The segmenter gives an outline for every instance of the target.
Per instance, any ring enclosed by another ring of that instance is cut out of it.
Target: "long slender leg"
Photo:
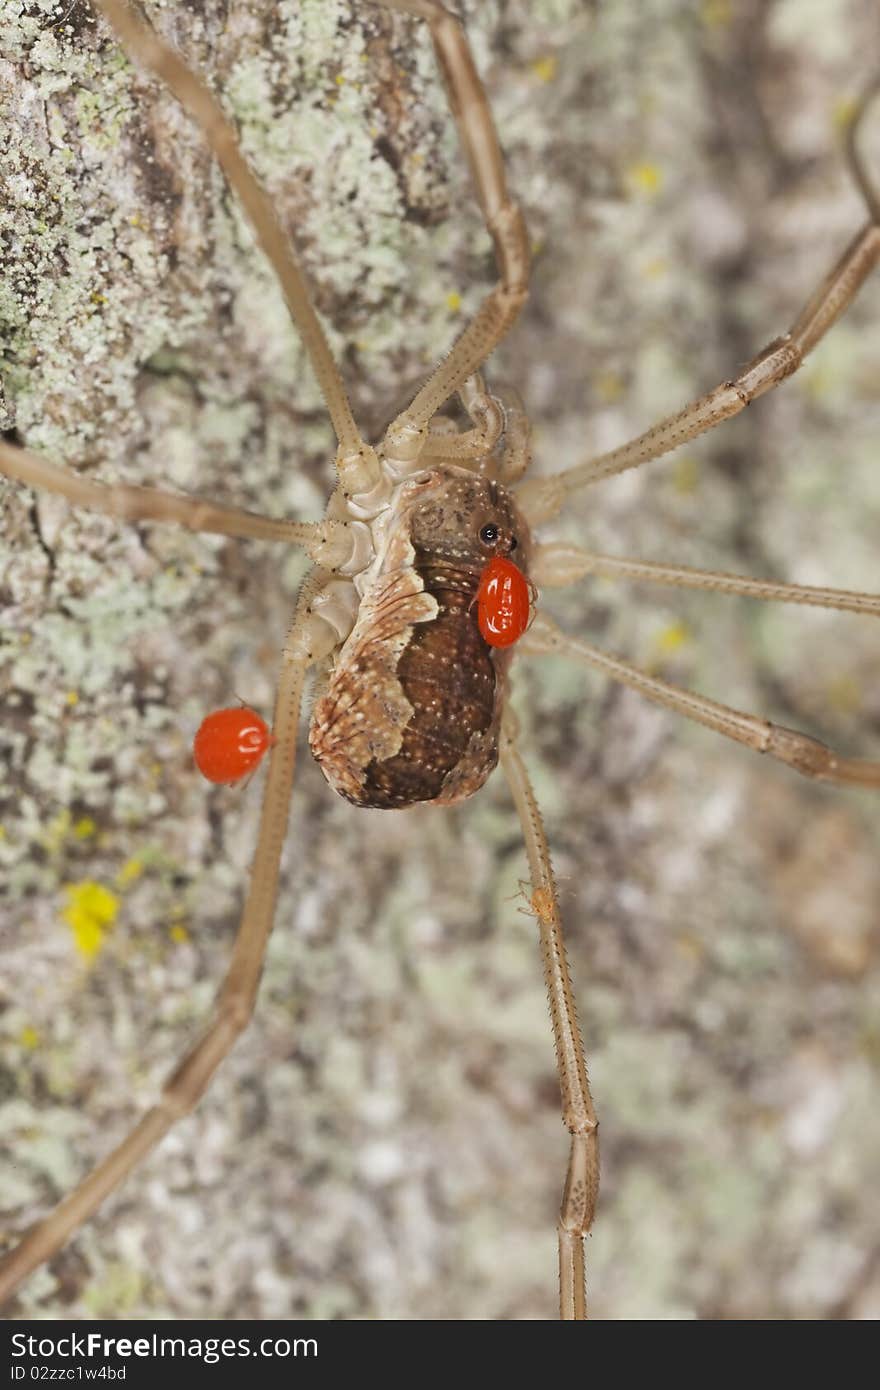
[[[25,485],[65,497],[72,504],[128,521],[166,521],[176,523],[194,531],[246,538],[283,541],[303,546],[314,562],[328,569],[340,569],[351,565],[355,551],[362,549],[360,524],[334,520],[308,523],[269,519],[244,510],[147,487],[103,484],[61,468],[26,450],[0,440],[0,474]]]
[[[664,455],[742,411],[750,403],[797,371],[806,357],[851,304],[862,285],[880,260],[880,196],[857,150],[856,139],[866,110],[880,90],[880,80],[866,88],[848,132],[847,158],[869,214],[869,221],[856,235],[804,307],[789,331],[766,346],[735,379],[725,382],[620,447],[582,463],[551,478],[527,480],[518,491],[517,500],[532,525],[557,517],[572,490],[636,467]]]
[[[387,7],[421,17],[429,24],[434,46],[486,226],[492,236],[499,278],[473,319],[407,409],[390,425],[384,445],[389,456],[404,458],[419,454],[428,421],[454,392],[478,370],[512,326],[527,296],[529,255],[527,233],[522,213],[508,191],[501,150],[486,96],[461,25],[437,0],[376,0]]]
[[[560,1287],[560,1317],[566,1320],[581,1320],[587,1317],[584,1251],[584,1241],[592,1225],[599,1180],[598,1125],[590,1093],[583,1046],[567,960],[555,882],[545,830],[532,786],[516,746],[514,720],[508,713],[502,730],[500,759],[520,818],[527,852],[532,889],[531,905],[538,923],[560,1086],[563,1120],[571,1136],[570,1154],[558,1223]]]
[[[628,443],[552,477],[528,480],[517,492],[517,500],[532,525],[557,517],[572,490],[639,466],[672,451],[743,410],[750,403],[797,371],[808,353],[846,309],[880,259],[880,225],[870,222],[858,233],[788,333],[770,343],[735,379],[725,382]]]
[[[519,645],[524,654],[543,654],[554,652],[592,666],[619,682],[636,690],[647,698],[734,740],[787,764],[807,777],[835,783],[867,787],[880,787],[880,761],[844,758],[824,744],[802,733],[754,716],[686,690],[646,673],[586,642],[564,633],[545,614],[539,614]]]
[[[564,587],[589,574],[671,586],[725,593],[761,600],[815,606],[856,613],[880,615],[880,596],[865,593],[814,586],[798,585],[725,573],[593,553],[569,543],[554,543],[536,547],[530,566],[530,576],[539,587]]]
[[[254,1006],[266,948],[274,917],[281,852],[285,836],[295,767],[297,731],[304,679],[309,664],[335,644],[335,634],[309,611],[310,586],[306,587],[285,646],[276,701],[274,723],[275,744],[272,750],[247,898],[227,973],[218,994],[212,1023],[166,1082],[161,1097],[123,1141],[50,1214],[31,1229],[19,1245],[0,1261],[0,1306],[11,1295],[23,1278],[60,1248],[72,1234],[152,1150],[176,1122],[196,1106],[216,1070],[248,1023]]]
[[[130,9],[125,0],[92,0],[114,30],[126,50],[164,82],[191,117],[197,122],[251,223],[259,243],[274,269],[292,318],[301,335],[313,367],[339,443],[338,464],[348,487],[355,491],[367,490],[379,475],[374,453],[361,437],[350,408],[342,380],[307,291],[305,281],[270,200],[241,153],[235,133],[212,94],[173,49]]]

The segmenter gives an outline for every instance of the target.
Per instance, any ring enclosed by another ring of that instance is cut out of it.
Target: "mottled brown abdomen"
[[[416,561],[427,591],[437,599],[439,613],[433,621],[415,626],[411,640],[401,656],[397,670],[402,691],[413,707],[413,717],[404,731],[399,753],[382,761],[373,760],[365,770],[363,804],[385,808],[440,798],[446,779],[464,759],[475,735],[484,736],[493,723],[496,683],[492,651],[478,631],[474,601],[478,577],[466,572],[433,571]],[[487,776],[497,762],[497,751],[484,772]]]

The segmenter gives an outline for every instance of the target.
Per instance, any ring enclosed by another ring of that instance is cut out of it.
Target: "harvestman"
[[[10,479],[65,496],[70,502],[128,520],[169,520],[198,531],[284,541],[304,547],[315,565],[303,587],[283,652],[273,726],[274,738],[247,901],[213,1021],[167,1082],[160,1100],[111,1154],[0,1262],[0,1298],[5,1299],[31,1270],[55,1253],[182,1115],[191,1111],[252,1014],[273,914],[294,769],[297,729],[304,684],[311,666],[326,674],[310,739],[330,783],[360,805],[402,806],[421,800],[452,802],[472,794],[500,760],[523,827],[553,1026],[563,1114],[572,1142],[558,1226],[561,1317],[586,1317],[584,1238],[591,1228],[598,1182],[597,1130],[568,970],[547,837],[505,708],[507,656],[482,642],[471,610],[486,562],[520,547],[519,562],[537,585],[561,586],[593,573],[863,613],[880,613],[880,598],[856,592],[798,586],[589,553],[571,544],[533,545],[529,528],[557,517],[574,490],[655,459],[725,420],[791,375],[847,307],[880,257],[880,202],[855,149],[858,118],[851,125],[847,155],[869,216],[786,335],[770,343],[742,372],[629,443],[549,479],[521,481],[529,463],[528,423],[518,405],[489,393],[480,369],[516,320],[528,290],[528,243],[522,214],[509,192],[492,117],[461,26],[436,0],[378,0],[427,21],[483,217],[494,244],[498,280],[449,354],[374,448],[362,438],[287,238],[214,99],[181,59],[119,0],[93,0],[130,54],[165,82],[205,134],[278,277],[289,311],[304,341],[337,437],[337,484],[321,523],[286,522],[146,488],[95,484],[7,443],[0,444],[0,468]],[[880,787],[880,762],[840,757],[823,743],[660,681],[564,632],[539,613],[519,647],[529,654],[555,652],[590,665],[659,703],[817,779]],[[431,661],[448,664],[442,684],[453,686],[451,710],[429,693]],[[448,675],[464,650],[479,668],[479,697],[469,668],[457,684]],[[457,393],[471,425],[463,431],[439,411]],[[465,724],[460,746],[440,748],[431,732]]]

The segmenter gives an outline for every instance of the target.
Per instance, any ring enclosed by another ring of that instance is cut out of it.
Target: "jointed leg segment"
[[[538,586],[563,587],[589,574],[729,594],[761,600],[827,608],[855,613],[880,615],[880,596],[860,592],[813,586],[798,585],[677,565],[664,564],[589,552],[571,543],[554,543],[536,548],[530,574]]]
[[[303,685],[309,663],[324,653],[313,642],[321,634],[309,612],[307,588],[285,647],[274,716],[275,743],[272,749],[248,894],[227,973],[217,998],[213,1021],[165,1084],[160,1100],[149,1110],[128,1136],[42,1221],[32,1228],[19,1245],[0,1261],[0,1306],[33,1269],[52,1256],[163,1138],[174,1124],[196,1106],[215,1072],[249,1022],[253,1010],[267,944],[274,917],[281,854],[285,836],[295,767],[297,730]]]
[[[564,633],[544,614],[539,614],[520,645],[527,654],[557,653],[591,665],[613,679],[636,690],[647,698],[736,741],[781,761],[808,777],[836,783],[880,788],[880,761],[844,758],[824,744],[802,733],[754,716],[686,690],[646,673],[586,642]]]
[[[74,505],[127,521],[155,521],[176,523],[194,531],[243,538],[284,541],[303,546],[314,562],[333,570],[346,567],[358,545],[352,523],[330,520],[313,523],[274,520],[251,512],[153,488],[121,484],[109,485],[94,481],[72,471],[63,469],[28,451],[0,440],[0,474],[25,485],[62,496]]]
[[[856,148],[856,138],[865,112],[880,89],[880,83],[873,83],[864,93],[848,133],[847,152],[852,174],[865,201],[870,220],[856,235],[809,300],[788,332],[766,346],[735,379],[725,382],[622,446],[553,476],[529,480],[518,489],[517,498],[531,524],[536,525],[559,515],[571,491],[639,466],[672,451],[733,416],[798,370],[806,357],[851,304],[866,279],[880,262],[880,196]]]
[[[488,102],[461,25],[437,0],[377,0],[386,7],[419,16],[428,22],[435,50],[483,216],[493,241],[500,279],[449,353],[418,393],[409,408],[394,421],[386,434],[386,448],[390,456],[405,458],[411,450],[419,451],[429,421],[456,390],[481,367],[514,323],[527,295],[529,255],[527,234],[522,214],[507,188],[503,158]]]
[[[497,397],[488,391],[482,374],[478,372],[464,382],[458,393],[460,400],[472,423],[472,428],[459,432],[452,420],[438,416],[433,417],[421,454],[422,459],[442,459],[469,468],[478,469],[497,444],[505,428],[505,411]]]
[[[582,1040],[568,966],[549,848],[540,812],[526,769],[516,747],[513,715],[507,714],[501,736],[500,760],[514,800],[524,834],[532,886],[531,905],[538,923],[547,991],[554,1036],[564,1122],[571,1136],[570,1154],[558,1224],[560,1284],[560,1316],[565,1320],[581,1320],[587,1317],[584,1257],[584,1240],[592,1225],[598,1189],[599,1168],[597,1122],[590,1093]]]
[[[566,498],[573,490],[639,466],[668,453],[742,411],[750,403],[797,371],[807,354],[845,310],[880,259],[880,225],[871,222],[860,231],[786,335],[773,341],[733,380],[725,382],[628,443],[552,477],[528,480],[518,491],[517,498],[533,525],[554,518],[562,509]]]
[[[373,449],[361,438],[339,373],[286,233],[280,226],[272,202],[241,153],[236,134],[213,95],[173,49],[122,0],[92,0],[116,33],[126,50],[164,82],[203,133],[247,215],[261,247],[272,265],[291,315],[306,348],[339,443],[337,461],[343,482],[354,492],[366,491],[375,481],[379,470]]]

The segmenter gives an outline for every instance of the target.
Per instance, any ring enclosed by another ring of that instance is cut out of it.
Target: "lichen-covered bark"
[[[31,1281],[14,1311],[57,1315],[553,1317],[555,1220],[565,1156],[534,924],[516,887],[526,868],[501,779],[461,809],[361,812],[336,799],[303,756],[281,902],[256,1020],[200,1106],[59,1260]],[[603,1186],[590,1263],[594,1311],[601,1316],[876,1316],[880,1310],[880,1220],[873,1194],[880,1151],[876,798],[812,785],[556,662],[520,662],[513,670],[527,756],[549,821],[602,1132]],[[276,548],[116,524],[0,484],[2,645],[0,1204],[4,1229],[31,1219],[124,1132],[203,1021],[229,952],[254,834],[259,791],[208,791],[192,771],[187,746],[203,710],[241,697],[269,709],[274,669],[302,564]],[[534,418],[537,467],[551,471],[621,440],[724,377],[785,326],[863,217],[840,158],[840,121],[880,48],[871,0],[591,4],[578,0],[463,0],[463,10],[535,244],[534,293],[494,372],[521,392]],[[0,26],[0,302],[3,423],[32,448],[102,478],[163,484],[277,514],[317,517],[330,482],[332,442],[319,398],[273,282],[201,141],[167,95],[129,66],[82,0],[60,25],[49,0],[31,0]],[[147,9],[214,85],[297,242],[364,427],[375,433],[464,322],[493,273],[423,31],[352,0],[221,1]],[[880,284],[873,284],[796,379],[698,446],[584,495],[557,530],[594,548],[872,589],[876,543]],[[694,687],[874,756],[880,715],[880,658],[871,621],[595,583],[546,600],[564,624]]]

